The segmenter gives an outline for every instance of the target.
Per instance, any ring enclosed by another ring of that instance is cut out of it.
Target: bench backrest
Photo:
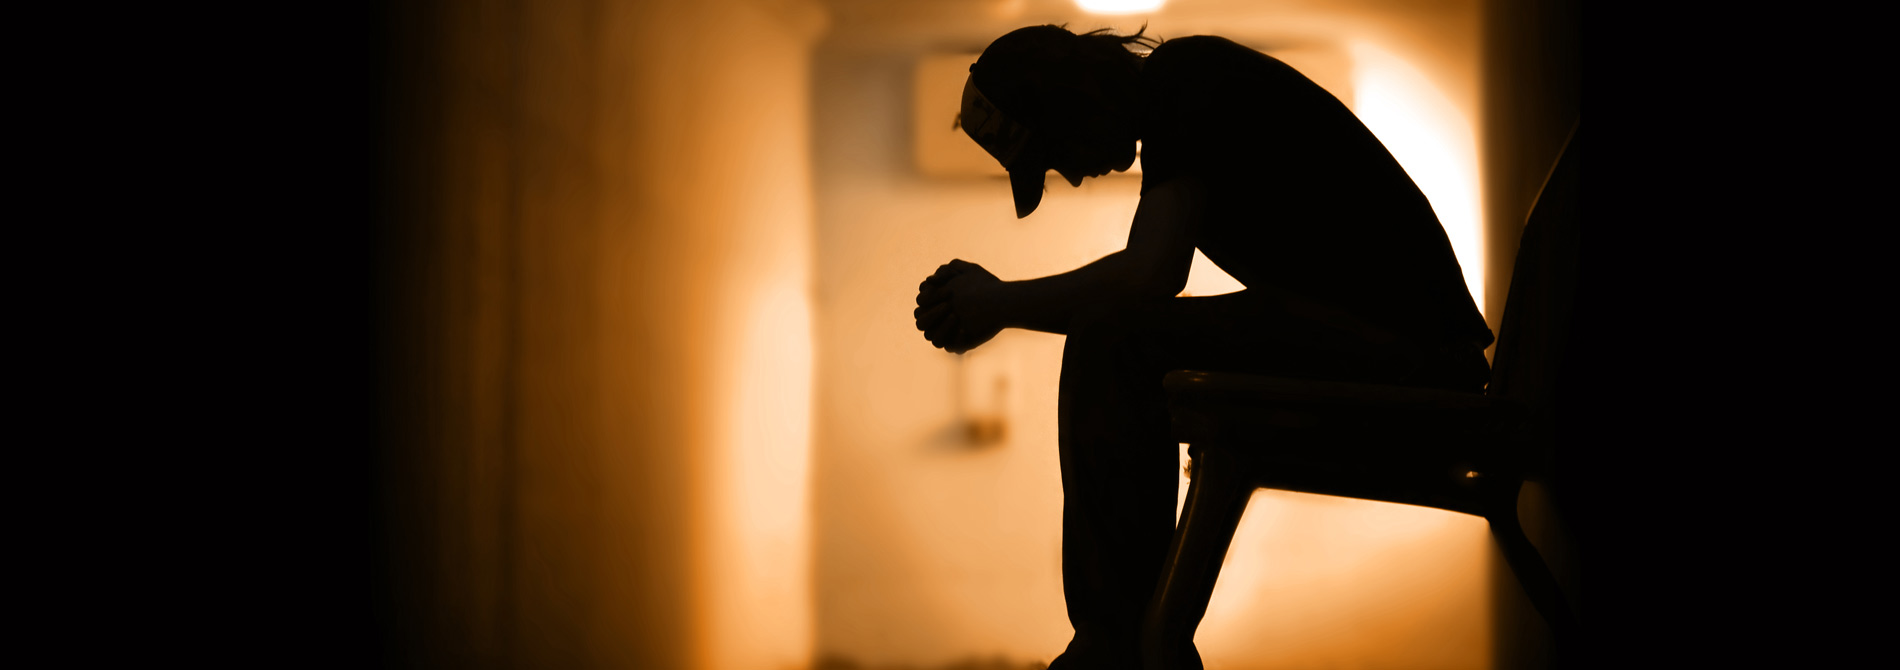
[[[1548,176],[1528,216],[1518,250],[1494,356],[1492,375],[1486,394],[1510,397],[1526,404],[1531,412],[1529,428],[1533,439],[1548,438],[1554,412],[1564,399],[1562,383],[1571,346],[1577,286],[1580,236],[1579,129],[1573,129],[1558,160]]]

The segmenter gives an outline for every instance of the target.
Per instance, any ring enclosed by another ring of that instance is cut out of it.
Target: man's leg
[[[1169,435],[1169,418],[1160,378],[1172,369],[1196,369],[1372,381],[1395,378],[1406,371],[1405,354],[1392,338],[1315,321],[1256,292],[1199,298],[1179,298],[1132,304],[1108,304],[1085,309],[1072,327],[1065,345],[1059,401],[1059,446],[1064,490],[1063,561],[1065,598],[1076,637],[1051,669],[1138,667],[1139,624],[1172,538],[1178,481],[1178,448]]]
[[[1142,320],[1159,316],[1159,309],[1093,309],[1071,330],[1065,345],[1059,395],[1059,449],[1064,496],[1062,554],[1064,595],[1076,637],[1051,670],[1139,667],[1138,640],[1140,617],[1165,557],[1173,528],[1178,462],[1177,449],[1167,436],[1168,417],[1150,355],[1143,351],[1151,346]]]

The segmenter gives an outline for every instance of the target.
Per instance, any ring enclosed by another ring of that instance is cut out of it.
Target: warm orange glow
[[[1485,306],[1485,297],[1482,216],[1478,186],[1476,137],[1469,116],[1435,87],[1431,79],[1407,62],[1373,43],[1361,41],[1350,45],[1354,64],[1355,114],[1377,136],[1426,195],[1445,230],[1464,273],[1467,287],[1481,312]]]
[[[1246,286],[1211,262],[1200,250],[1195,249],[1187,283],[1180,295],[1187,296],[1205,296],[1220,295],[1244,290]]]
[[[810,302],[801,281],[765,283],[742,307],[737,330],[734,364],[724,369],[726,400],[721,403],[725,457],[716,462],[718,477],[711,495],[715,531],[720,533],[707,553],[706,570],[712,575],[705,598],[715,606],[708,667],[794,667],[811,654],[810,529],[809,485],[812,360]],[[804,265],[794,261],[789,270]]]
[[[818,184],[816,337],[818,390],[814,466],[816,646],[819,657],[866,668],[949,667],[972,658],[1048,662],[1068,640],[1059,558],[1062,499],[1055,420],[1063,338],[1011,330],[960,360],[924,345],[909,319],[917,281],[953,257],[976,261],[1005,279],[1038,277],[1069,270],[1123,247],[1139,196],[1139,178],[1090,179],[1077,189],[1054,179],[1034,217],[1017,220],[996,162],[951,125],[971,55],[934,57],[930,50],[981,47],[977,30],[951,41],[919,37],[900,49],[910,24],[895,20],[832,36],[815,74],[814,122]],[[1262,491],[1243,522],[1198,641],[1209,668],[1324,667],[1490,667],[1489,540],[1481,520],[1445,511]],[[1391,14],[1349,3],[1319,10],[1260,5],[1257,13],[1152,24],[1150,35],[1222,34],[1264,49],[1304,72],[1350,107],[1371,109],[1368,124],[1421,185],[1450,230],[1457,215],[1443,186],[1417,175],[1440,167],[1412,145],[1440,142],[1435,124],[1392,124],[1379,115],[1431,100],[1391,77],[1424,77],[1426,91],[1457,90],[1462,61],[1428,61],[1402,74],[1347,45],[1360,38],[1410,67],[1427,30],[1394,37],[1375,25]],[[1197,253],[1186,290],[1193,295],[1223,294],[1243,287]],[[1236,26],[1267,20],[1308,32],[1235,34]],[[993,441],[969,439],[976,418],[1006,426]],[[1483,267],[1453,229],[1450,235],[1468,273]],[[921,8],[918,23],[949,21]],[[1167,7],[1170,18],[1191,8],[1178,2]]]
[[[708,387],[699,477],[704,486],[698,587],[700,668],[794,668],[807,666],[814,652],[811,527],[812,397],[814,355],[811,283],[813,261],[809,123],[804,102],[809,89],[807,62],[810,33],[791,29],[774,14],[742,3],[720,17],[720,34],[731,40],[706,73],[683,93],[700,104],[684,127],[694,150],[677,167],[686,178],[674,181],[694,203],[695,225],[709,228],[709,247],[676,249],[680,261],[714,270],[704,287],[712,314],[709,328],[695,335],[711,353],[703,372]]]
[[[1244,515],[1196,642],[1211,667],[1382,667],[1397,663],[1420,667],[1489,667],[1491,663],[1488,567],[1489,535],[1483,519],[1427,508],[1273,491],[1258,491]],[[1479,306],[1483,305],[1475,141],[1467,114],[1437,90],[1432,79],[1375,42],[1352,42],[1350,82],[1310,75],[1353,108],[1426,194],[1447,232]],[[1241,288],[1197,254],[1189,291],[1201,295]],[[1282,58],[1305,71],[1303,59],[1324,66],[1324,49]]]
[[[1238,529],[1195,643],[1210,667],[1243,668],[1318,667],[1379,667],[1490,668],[1490,600],[1486,555],[1490,550],[1488,528],[1482,518],[1427,508],[1279,491],[1257,490]]]
[[[1128,14],[1153,11],[1160,8],[1166,0],[1076,0],[1076,4],[1083,10],[1091,13],[1115,15],[1120,14]]]
[[[393,123],[390,307],[388,529],[395,645],[410,665],[456,667],[824,668],[829,658],[872,670],[952,667],[973,659],[1047,663],[1068,640],[1059,558],[1062,500],[1055,417],[1064,338],[1011,330],[963,359],[930,349],[910,322],[916,283],[940,263],[961,256],[1012,280],[1064,272],[1123,247],[1141,179],[1113,175],[1072,188],[1056,179],[1033,219],[1017,220],[995,162],[949,125],[968,62],[927,54],[973,50],[1008,28],[1049,21],[1092,30],[1090,13],[1156,12],[1160,8],[995,0],[906,4],[866,0],[709,0],[690,2],[564,0],[546,3],[395,3],[405,18],[390,32],[402,120]],[[1208,667],[1490,667],[1488,541],[1481,520],[1433,510],[1261,491],[1243,521],[1198,639]],[[1256,3],[1225,1],[1169,4],[1149,35],[1221,34],[1277,54],[1355,108],[1429,196],[1483,306],[1477,222],[1471,33],[1435,31],[1482,3]],[[1242,288],[1197,252],[1187,292],[1209,296]],[[940,105],[920,83],[928,75],[951,82]],[[920,144],[911,122],[940,133]]]

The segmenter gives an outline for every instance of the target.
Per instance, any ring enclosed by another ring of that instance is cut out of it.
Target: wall
[[[978,662],[1011,667],[1049,661],[1069,640],[1059,572],[1060,486],[1053,421],[1062,337],[1011,331],[961,359],[929,347],[911,323],[916,284],[952,257],[981,263],[1006,280],[1062,272],[1121,248],[1138,198],[1139,179],[1113,176],[1074,188],[1055,180],[1035,215],[1016,220],[1002,179],[926,179],[915,167],[910,134],[912,67],[924,54],[980,51],[994,37],[1022,25],[1066,22],[1079,31],[1108,25],[1130,32],[1145,18],[1085,17],[1054,3],[992,1],[938,11],[872,3],[833,3],[836,19],[814,62],[817,207],[819,386],[815,466],[817,642],[822,667],[928,668]],[[1210,667],[1490,667],[1489,540],[1481,520],[1441,511],[1261,491],[1243,525],[1198,640]],[[1366,3],[1341,10],[1322,3],[1266,8],[1240,3],[1199,14],[1185,11],[1148,16],[1152,34],[1220,33],[1269,50],[1333,50],[1350,59],[1354,40],[1408,65],[1444,105],[1461,118],[1473,169],[1479,110],[1477,5]],[[1232,290],[1232,282],[1198,259],[1189,290],[1200,294]],[[966,419],[1001,417],[1002,437],[993,441],[969,440]]]
[[[1052,423],[1060,337],[1011,332],[963,360],[930,349],[909,324],[915,283],[951,256],[980,261],[1008,279],[1065,270],[1120,247],[1139,183],[1128,178],[1055,185],[1034,218],[1014,220],[1002,181],[926,181],[911,172],[906,131],[909,63],[922,52],[976,49],[1011,28],[1049,21],[1132,30],[1139,21],[1079,17],[1062,2],[829,3],[839,23],[814,57],[823,14],[796,0],[710,0],[695,3],[490,0],[466,3],[397,2],[390,10],[386,192],[381,258],[384,444],[381,480],[389,661],[420,667],[800,667],[810,662],[940,666],[975,656],[1044,661],[1066,641],[1057,559],[1060,499]],[[1246,523],[1201,639],[1211,665],[1488,666],[1484,605],[1468,606],[1487,541],[1452,518],[1263,492]],[[1527,180],[1541,180],[1575,98],[1564,74],[1565,25],[1527,3],[1478,2],[1204,2],[1153,20],[1157,34],[1223,33],[1269,49],[1357,37],[1416,68],[1451,105],[1482,126],[1486,231],[1520,220]],[[1514,237],[1489,236],[1486,312],[1496,323]],[[959,419],[978,409],[1004,417],[1002,438],[972,445]],[[1221,279],[1198,266],[1190,290],[1218,292]]]
[[[388,661],[402,667],[797,668],[811,656],[808,519],[811,212],[806,94],[810,45],[822,29],[822,13],[805,3],[732,0],[684,3],[597,0],[400,3],[390,8],[385,210],[381,254],[384,434],[381,469]]]
[[[816,64],[820,382],[816,474],[818,649],[833,663],[936,666],[976,657],[1045,662],[1068,641],[1059,578],[1060,493],[1053,416],[1061,337],[1009,331],[964,359],[931,348],[914,328],[911,313],[918,282],[952,257],[973,260],[1009,279],[1064,271],[1120,248],[1139,185],[1132,179],[1093,180],[1078,190],[1056,181],[1034,217],[1015,218],[1005,182],[997,179],[929,180],[915,173],[910,151],[910,73],[922,46],[861,45],[834,39],[819,49]],[[978,370],[1011,372],[1001,402],[1007,433],[997,444],[973,445],[964,440],[958,410],[963,384],[989,390],[993,377]]]

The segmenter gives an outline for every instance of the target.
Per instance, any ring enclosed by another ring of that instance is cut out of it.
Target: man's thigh
[[[1402,339],[1348,318],[1262,292],[1248,290],[1216,296],[1174,298],[1127,305],[1087,325],[1125,342],[1128,362],[1153,375],[1176,369],[1248,373],[1346,381],[1389,382],[1402,378],[1415,362]],[[1085,337],[1105,334],[1080,333]]]

